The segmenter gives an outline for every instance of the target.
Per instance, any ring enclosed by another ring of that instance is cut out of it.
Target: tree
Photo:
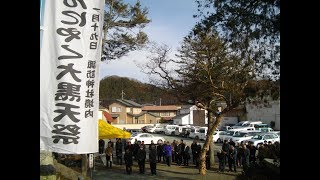
[[[259,1],[253,0],[196,0],[199,14],[194,16],[202,18],[202,19],[197,25],[197,30],[201,31],[204,29],[208,29],[212,28],[214,31],[219,32],[220,37],[224,38],[225,41],[229,43],[232,49],[242,54],[242,56],[250,55],[255,61],[256,70],[258,75],[262,77],[267,77],[273,79],[278,79],[280,76],[279,67],[280,69],[280,0],[263,0]]]
[[[127,3],[124,3],[123,0],[105,0],[105,12],[103,30],[104,30],[103,49],[102,61],[107,60],[113,60],[121,57],[125,55],[131,51],[136,50],[142,47],[146,44],[148,40],[147,36],[142,30],[150,21],[147,17],[148,11],[147,7],[142,9],[141,5],[138,0],[133,6]]]
[[[214,130],[216,129],[225,114],[245,101],[245,95],[244,90],[249,80],[253,79],[254,61],[248,56],[245,58],[237,53],[233,52],[226,42],[219,38],[218,34],[208,30],[191,34],[184,39],[178,55],[173,59],[169,58],[170,49],[167,45],[159,46],[153,46],[151,51],[152,55],[149,57],[149,61],[142,70],[151,75],[157,75],[159,78],[157,82],[173,90],[181,102],[189,102],[193,103],[199,108],[207,110],[208,124],[209,127],[206,140],[200,155],[200,164],[199,171],[203,176],[206,172],[205,161],[205,156],[213,137]],[[223,109],[221,113],[217,113],[219,105],[221,101],[226,102],[227,106]]]

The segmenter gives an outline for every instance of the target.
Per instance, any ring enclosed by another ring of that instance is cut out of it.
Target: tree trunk
[[[199,171],[201,175],[205,175],[206,173],[206,162],[205,164],[206,156],[206,152],[208,151],[210,143],[212,142],[213,136],[214,131],[220,123],[223,117],[223,114],[220,115],[216,117],[216,121],[213,124],[208,130],[206,139],[204,143],[203,148],[201,151],[200,158],[200,162]],[[211,115],[212,112],[208,112],[208,116]],[[209,118],[208,120],[210,120]],[[213,152],[213,149],[212,150]]]
[[[209,149],[211,150],[209,155],[210,161],[210,167],[214,167],[214,162],[215,164],[214,157],[214,142],[212,141],[209,145],[210,148]],[[210,123],[207,124],[209,124],[208,128],[211,128],[212,127],[214,122],[213,123],[213,118],[211,114],[213,113],[208,113],[208,119]],[[213,129],[214,131],[216,130],[214,129]],[[213,133],[214,135],[214,132]]]
[[[86,180],[87,176],[88,164],[88,158],[87,154],[83,154],[81,155],[82,157],[82,175]]]

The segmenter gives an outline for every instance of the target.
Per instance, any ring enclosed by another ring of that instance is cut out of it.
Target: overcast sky
[[[197,19],[192,17],[197,11],[197,6],[194,0],[140,0],[142,6],[148,7],[149,11],[148,17],[150,18],[152,22],[148,24],[144,30],[148,35],[150,40],[159,43],[164,43],[170,46],[173,50],[177,49],[184,36],[186,36],[195,24]],[[118,75],[118,76],[134,78],[143,82],[149,82],[148,77],[140,71],[140,69],[135,65],[138,63],[142,63],[146,62],[146,54],[143,52],[136,51],[129,53],[129,55],[120,59],[109,62],[102,62],[100,69],[100,78],[113,75]],[[136,0],[123,0],[126,2],[132,3],[136,2]]]

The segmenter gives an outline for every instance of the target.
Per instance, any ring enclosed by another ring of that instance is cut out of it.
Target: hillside
[[[161,99],[161,105],[168,105],[177,104],[179,103],[175,97],[171,95],[169,91],[155,86],[150,84],[143,83],[137,80],[125,77],[113,76],[109,76],[104,78],[100,81],[99,95],[100,101],[106,102],[106,101],[114,99],[121,99],[121,95],[122,89],[125,93],[124,98],[127,99],[132,100],[138,103],[143,104],[151,104],[160,105],[160,97]]]

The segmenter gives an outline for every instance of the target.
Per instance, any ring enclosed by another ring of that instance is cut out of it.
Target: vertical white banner
[[[40,53],[40,149],[54,152],[70,154],[85,154],[98,152],[98,120],[99,98],[99,67],[101,59],[102,38],[104,13],[104,0],[45,0],[43,22],[43,33]]]

